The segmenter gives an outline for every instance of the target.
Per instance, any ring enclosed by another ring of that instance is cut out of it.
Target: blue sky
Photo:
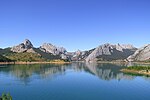
[[[82,50],[90,49],[96,47],[101,44],[108,43],[116,44],[117,43],[127,44],[129,43],[139,47],[150,42],[150,0],[0,0],[0,47],[2,48],[10,46],[16,45],[21,42],[26,38],[30,39],[34,46],[37,47],[41,45],[42,43],[46,42],[51,43],[58,46],[64,46],[69,51],[74,51],[79,49]]]

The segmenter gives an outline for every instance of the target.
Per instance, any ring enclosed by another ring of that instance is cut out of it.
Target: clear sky
[[[51,43],[58,46],[63,46],[69,51],[74,51],[78,49],[83,50],[90,49],[96,47],[101,44],[108,43],[116,44],[117,43],[126,44],[130,43],[138,47],[142,46],[142,45],[150,43],[150,0],[0,0],[0,47],[2,48],[19,44],[22,41],[27,38],[32,42],[35,47],[39,47],[42,43],[46,42]]]

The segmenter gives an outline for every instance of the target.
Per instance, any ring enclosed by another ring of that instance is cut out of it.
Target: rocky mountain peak
[[[31,52],[34,52],[32,48],[33,48],[33,46],[31,42],[29,41],[31,40],[25,39],[22,43],[16,46],[13,46],[11,49],[12,52],[18,52],[16,53],[23,52],[29,52],[27,51]]]
[[[28,48],[33,48],[33,46],[30,40],[26,39],[25,39],[23,43],[26,49],[27,48],[30,49]]]
[[[133,45],[129,44],[122,44],[121,47],[122,45],[123,49],[135,49],[135,47]]]
[[[133,45],[129,44],[119,44],[119,43],[115,45],[115,48],[119,51],[123,52],[123,50],[128,49],[132,50],[130,49],[136,49]]]
[[[134,53],[135,49],[132,48],[135,48],[130,45],[124,45],[118,44],[114,45],[107,43],[102,45],[101,45],[94,50],[86,59],[87,62],[97,60],[98,57],[100,61],[101,60],[115,60],[122,59],[122,60],[126,58],[130,55]]]
[[[127,58],[132,60],[139,59],[141,56],[142,58],[144,53],[144,59],[150,59],[150,55],[149,53],[150,49],[150,45],[145,46],[137,51],[136,50],[137,50],[136,48],[129,44],[112,44],[108,43],[104,44],[101,45],[96,48],[90,50],[84,51],[77,50],[76,52],[67,52],[67,50],[66,49],[62,47],[58,47],[50,43],[45,43],[41,46],[38,48],[34,48],[30,40],[26,39],[23,42],[18,45],[11,48],[11,51],[14,52],[20,53],[21,52],[26,52],[37,53],[44,56],[45,57],[49,59],[51,59],[51,56],[63,59],[68,59],[74,61],[88,61],[86,62],[93,61],[107,61],[122,60],[127,59]],[[134,55],[135,50],[136,51],[136,52]],[[137,59],[137,55],[139,56]],[[142,54],[138,54],[141,53],[142,51]],[[131,55],[133,56],[130,56]]]
[[[53,45],[50,43],[44,43],[41,47],[40,45],[40,50],[42,50],[44,52],[48,53],[52,53],[53,55],[57,55],[66,53],[66,49],[62,47],[57,47]]]

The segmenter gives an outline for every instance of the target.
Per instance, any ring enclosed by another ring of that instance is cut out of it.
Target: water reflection
[[[10,74],[11,75],[18,79],[22,82],[26,84],[27,84],[33,80],[40,78],[38,79],[54,78],[61,75],[65,75],[66,71],[69,70],[73,70],[73,72],[84,72],[89,73],[98,77],[103,80],[113,80],[111,79],[118,80],[123,80],[121,79],[131,80],[135,78],[137,76],[128,75],[121,72],[120,73],[120,69],[124,68],[127,65],[123,65],[119,64],[117,65],[111,64],[106,64],[88,63],[71,63],[73,64],[57,65],[53,64],[49,64],[39,65],[41,64],[35,65],[7,65],[6,67],[0,68],[0,73]],[[144,77],[146,80],[150,78],[147,77]]]
[[[37,64],[33,65],[7,65],[6,67],[0,68],[0,73],[7,74],[11,74],[11,76],[14,76],[25,84],[26,84],[33,80],[34,79],[46,79],[47,77],[51,77],[53,78],[58,75],[64,74],[65,70],[69,68],[69,66],[65,65],[59,65],[51,64],[52,65],[45,64],[43,65]]]
[[[122,64],[117,65],[115,64],[116,65],[112,64],[103,64],[89,63],[91,64],[86,64],[86,65],[90,71],[91,72],[95,75],[99,77],[100,79],[107,80],[113,80],[111,79],[119,80],[124,79],[131,80],[135,77],[133,76],[124,74],[121,72],[120,71],[121,69],[126,67],[126,65],[122,65]]]

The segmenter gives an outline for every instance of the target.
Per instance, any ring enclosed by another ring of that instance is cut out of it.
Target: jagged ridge
[[[114,45],[107,43],[102,45],[101,45],[94,50],[86,59],[87,62],[91,61],[95,61],[99,60],[106,61],[119,60],[123,60],[127,58],[129,56],[135,52],[136,48],[131,45],[127,44],[129,45],[119,45],[121,44]]]
[[[150,44],[143,47],[137,50],[138,49],[129,44],[125,45],[126,44],[120,45],[122,44],[117,44],[115,45],[107,43],[99,46],[96,48],[89,50],[85,51],[81,51],[79,50],[75,52],[67,52],[67,50],[63,47],[58,47],[49,43],[45,43],[41,46],[39,48],[35,48],[31,42],[30,40],[26,39],[24,42],[16,46],[10,47],[12,48],[0,49],[0,55],[7,57],[11,55],[11,54],[18,53],[26,53],[26,52],[30,53],[34,53],[38,55],[46,60],[58,59],[62,59],[70,61],[88,61],[86,62],[93,61],[101,61],[99,60],[106,61],[122,60],[133,61],[142,61],[149,60],[150,58]]]
[[[128,61],[145,61],[150,60],[150,44],[147,45],[140,48],[132,55],[127,58]]]

